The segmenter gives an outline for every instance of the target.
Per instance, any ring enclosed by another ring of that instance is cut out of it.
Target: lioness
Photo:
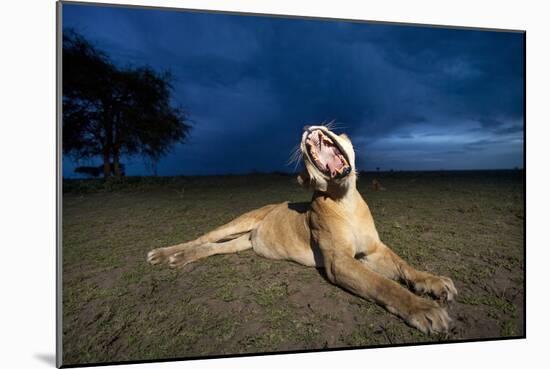
[[[268,205],[244,214],[230,222],[192,241],[169,247],[155,249],[149,252],[147,259],[151,264],[167,263],[171,267],[180,267],[196,260],[215,254],[232,253],[252,248],[258,254],[267,258],[291,260],[306,266],[324,268],[330,281],[362,297],[376,302],[425,333],[447,332],[451,320],[445,309],[433,300],[419,297],[400,285],[396,280],[405,283],[418,293],[427,293],[442,300],[449,301],[458,293],[451,279],[416,270],[400,258],[380,240],[368,206],[356,188],[355,155],[351,140],[344,134],[337,135],[326,126],[305,126],[300,146],[305,169],[298,177],[298,183],[314,191],[310,203],[284,203]]]

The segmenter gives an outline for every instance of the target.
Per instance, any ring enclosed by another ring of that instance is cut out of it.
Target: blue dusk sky
[[[116,64],[123,66],[150,66],[159,71],[170,70],[174,77],[172,101],[189,112],[194,126],[185,144],[175,145],[170,153],[158,162],[158,175],[199,175],[279,171],[292,172],[295,166],[287,164],[291,153],[299,141],[303,126],[334,120],[340,128],[337,132],[346,132],[354,143],[358,170],[416,170],[495,169],[523,167],[524,87],[524,35],[519,33],[288,18],[69,4],[63,4],[63,28],[73,28],[109,55]],[[152,169],[141,157],[123,158],[128,175],[150,175]],[[63,176],[72,177],[76,163],[64,156]],[[98,161],[80,161],[80,165],[100,165]]]

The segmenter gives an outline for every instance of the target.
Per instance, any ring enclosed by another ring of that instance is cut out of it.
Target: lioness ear
[[[344,133],[343,133],[339,135],[341,137],[351,142],[350,138]]]
[[[305,188],[308,188],[310,185],[310,177],[307,171],[308,170],[304,170],[297,176],[297,180],[300,185]]]

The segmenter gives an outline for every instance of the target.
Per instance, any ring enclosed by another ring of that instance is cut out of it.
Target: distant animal
[[[75,168],[74,172],[79,174],[83,174],[87,175],[91,177],[97,177],[103,174],[104,170],[104,165],[102,164],[98,166],[80,166],[76,168]],[[125,168],[124,164],[120,163],[119,166],[121,174],[121,176],[125,176]],[[114,174],[114,163],[110,163],[110,172]]]
[[[385,191],[386,189],[386,188],[382,186],[380,182],[376,179],[373,179],[372,182],[372,189],[375,191]]]
[[[305,127],[301,138],[300,149],[305,169],[298,177],[298,183],[314,192],[311,201],[304,203],[283,203],[267,205],[249,212],[191,241],[168,247],[153,249],[147,255],[148,262],[152,264],[166,263],[171,267],[181,267],[187,264],[215,254],[234,253],[252,248],[258,254],[266,258],[290,260],[306,266],[323,268],[329,281],[363,298],[374,301],[400,317],[410,325],[426,333],[448,331],[451,320],[445,308],[432,299],[416,295],[426,293],[440,300],[451,301],[458,294],[453,282],[450,278],[417,270],[405,262],[380,240],[369,207],[356,188],[355,153],[350,139],[344,134],[338,135],[323,125]],[[415,293],[396,282],[402,282],[411,288]]]

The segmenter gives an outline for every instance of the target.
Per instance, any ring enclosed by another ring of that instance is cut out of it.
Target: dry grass
[[[458,301],[449,307],[455,325],[449,336],[427,336],[411,328],[383,309],[328,283],[319,271],[288,262],[264,260],[250,251],[238,254],[212,257],[189,265],[178,271],[148,265],[144,258],[150,249],[190,240],[248,210],[270,203],[284,201],[307,201],[311,195],[296,186],[293,176],[265,175],[153,179],[136,178],[119,181],[69,181],[64,183],[63,216],[63,315],[64,364],[88,363],[309,349],[516,336],[523,336],[524,272],[524,204],[523,171],[504,172],[440,173],[369,173],[361,175],[359,185],[368,202],[383,240],[414,266],[453,278],[459,291]],[[374,193],[368,186],[374,177],[388,190]]]

